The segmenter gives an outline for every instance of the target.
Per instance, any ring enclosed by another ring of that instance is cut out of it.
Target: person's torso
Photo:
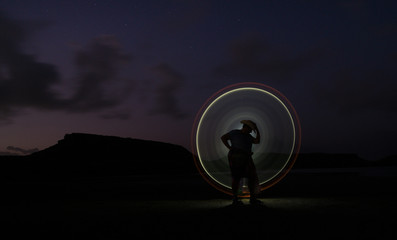
[[[247,152],[251,152],[252,146],[253,138],[250,134],[246,133],[244,133],[240,130],[233,130],[229,132],[231,144],[232,148],[234,148],[242,150]]]

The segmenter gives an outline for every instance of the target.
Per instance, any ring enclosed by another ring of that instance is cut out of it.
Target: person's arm
[[[231,145],[229,144],[228,140],[230,140],[230,136],[228,132],[227,134],[223,135],[221,138],[222,141],[225,146],[229,149],[231,149]]]
[[[254,131],[255,131],[256,135],[257,136],[253,139],[253,143],[255,144],[259,144],[261,139],[260,133],[257,127]]]

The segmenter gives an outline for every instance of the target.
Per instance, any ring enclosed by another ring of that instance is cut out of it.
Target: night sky
[[[397,1],[262,1],[185,1],[179,0],[105,1],[0,0],[0,153],[28,154],[30,150],[44,149],[54,144],[67,133],[80,132],[163,141],[181,145],[190,149],[190,135],[195,116],[203,103],[216,91],[231,84],[250,81],[259,82],[278,89],[291,101],[300,117],[302,128],[302,152],[355,153],[364,158],[375,159],[397,153],[396,138],[397,107],[395,98],[397,87]]]

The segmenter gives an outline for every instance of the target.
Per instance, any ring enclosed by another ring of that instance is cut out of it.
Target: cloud
[[[5,119],[15,113],[14,107],[23,107],[34,106],[40,108],[45,108],[49,109],[62,104],[55,94],[50,88],[53,84],[59,83],[59,78],[57,70],[54,65],[39,62],[32,56],[22,52],[22,44],[27,38],[28,32],[22,24],[18,22],[10,20],[0,14],[0,30],[2,33],[0,37],[0,46],[2,50],[0,52],[0,111],[2,114],[1,119]]]
[[[11,152],[5,151],[0,151],[0,156],[18,156],[19,154]]]
[[[178,119],[185,118],[186,114],[180,108],[177,98],[177,94],[185,80],[183,76],[167,64],[163,63],[156,66],[152,70],[158,84],[154,90],[154,102],[155,106],[150,113],[153,114],[164,114]]]
[[[39,151],[39,149],[38,148],[28,149],[24,149],[19,147],[9,146],[8,145],[7,150],[21,153],[25,155],[26,155]]]
[[[38,61],[35,56],[24,53],[22,45],[27,41],[31,32],[24,23],[9,19],[0,13],[0,60],[0,122],[11,122],[13,117],[23,108],[32,108],[44,110],[59,110],[71,112],[96,111],[119,105],[132,90],[133,82],[124,79],[118,75],[122,66],[130,62],[131,56],[124,53],[116,37],[108,35],[96,37],[84,48],[77,50],[74,59],[76,70],[75,82],[77,82],[77,87],[67,100],[61,96],[60,92],[54,91],[55,87],[61,84],[61,77],[55,65]]]
[[[100,115],[101,118],[109,120],[112,119],[126,120],[130,119],[131,115],[130,113],[126,112],[110,112]]]
[[[117,72],[122,66],[131,61],[131,56],[127,54],[123,53],[121,46],[115,36],[109,35],[105,35],[94,38],[87,47],[76,52],[74,62],[77,70],[78,88],[73,96],[70,100],[69,110],[74,111],[81,111],[94,110],[117,105],[131,90],[131,83],[120,95],[120,91],[116,92],[111,92],[112,88],[116,82],[121,82]]]
[[[309,64],[322,55],[321,49],[314,49],[302,54],[295,56],[291,53],[287,53],[287,51],[267,43],[262,37],[255,35],[252,36],[247,36],[236,40],[232,42],[228,49],[227,54],[229,61],[214,68],[213,71],[216,77],[228,77],[251,78],[257,78],[270,77],[274,79],[286,81],[289,77],[292,74]]]
[[[378,69],[366,70],[350,68],[341,70],[334,75],[334,81],[328,85],[318,85],[314,86],[317,98],[323,103],[327,104],[341,113],[346,114],[350,114],[364,111],[397,113],[397,107],[395,103],[395,92],[397,88],[397,84],[395,82],[395,74],[387,69]]]

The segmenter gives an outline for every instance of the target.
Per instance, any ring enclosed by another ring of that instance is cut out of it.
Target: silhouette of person
[[[262,205],[263,203],[257,199],[257,195],[259,192],[259,182],[255,166],[252,157],[252,144],[256,144],[260,143],[260,134],[256,125],[252,120],[242,120],[241,122],[243,125],[241,129],[236,129],[224,134],[221,138],[222,142],[229,150],[228,157],[229,165],[231,170],[232,182],[233,205],[243,205],[238,195],[239,185],[242,178],[248,178],[248,185],[250,193],[250,203]],[[250,134],[253,130],[256,134],[256,138]]]

